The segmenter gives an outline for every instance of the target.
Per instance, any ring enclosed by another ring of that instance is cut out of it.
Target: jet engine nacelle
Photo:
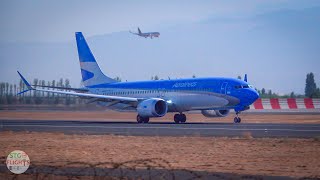
[[[228,115],[230,111],[231,110],[226,109],[228,110],[202,110],[201,113],[206,117],[224,117]]]
[[[138,104],[137,109],[138,114],[142,117],[160,117],[164,116],[167,112],[168,108],[167,104],[163,99],[155,98],[151,98],[153,99],[148,99],[143,101]]]

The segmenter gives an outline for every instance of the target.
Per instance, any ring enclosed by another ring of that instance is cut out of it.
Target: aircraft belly
[[[226,99],[222,97],[217,96],[210,94],[189,94],[185,93],[187,94],[182,94],[173,99],[174,104],[173,106],[175,107],[169,107],[169,111],[174,111],[174,109],[177,111],[186,111],[196,109],[205,109],[212,108],[221,107],[225,106],[229,104],[229,101]]]

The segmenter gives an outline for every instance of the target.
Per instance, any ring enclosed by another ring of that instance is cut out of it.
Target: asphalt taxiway
[[[146,124],[139,124],[131,121],[125,122],[110,121],[106,122],[96,121],[74,121],[52,120],[0,120],[0,131],[12,131],[59,132],[69,134],[110,134],[119,135],[142,136],[201,136],[234,137],[241,137],[246,135],[250,135],[254,137],[296,137],[303,138],[320,137],[320,124],[281,124],[259,123],[244,123],[240,124],[226,123],[191,123],[179,124],[163,122],[153,122]]]

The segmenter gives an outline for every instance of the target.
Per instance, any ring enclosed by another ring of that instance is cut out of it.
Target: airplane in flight
[[[159,37],[160,35],[160,33],[158,32],[152,32],[142,33],[140,29],[139,28],[138,26],[138,33],[136,33],[129,31],[130,33],[143,37],[148,38],[146,37],[150,37],[152,39],[154,37]]]
[[[214,77],[210,78],[197,78],[170,80],[144,81],[130,82],[118,82],[104,74],[99,67],[82,33],[77,31],[75,34],[83,84],[85,88],[61,88],[51,87],[57,89],[45,89],[30,85],[26,79],[22,75],[18,70],[18,73],[28,89],[17,94],[21,94],[31,90],[70,95],[87,98],[91,102],[95,102],[110,109],[118,111],[132,111],[137,112],[137,123],[148,123],[150,118],[164,116],[170,112],[176,112],[174,119],[174,123],[182,123],[186,122],[186,116],[184,112],[195,110],[200,110],[203,115],[207,117],[226,117],[233,108],[237,115],[234,119],[234,123],[240,123],[241,119],[239,113],[248,109],[250,105],[258,99],[259,95],[255,89],[247,83],[247,76],[245,75],[244,81],[239,79],[231,78]]]

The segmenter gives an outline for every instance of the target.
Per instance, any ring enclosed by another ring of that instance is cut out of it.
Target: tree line
[[[18,84],[11,84],[7,82],[0,82],[0,104],[63,104],[67,105],[76,104],[83,104],[87,102],[80,98],[74,96],[59,94],[35,91],[29,91],[25,93],[18,95],[17,94],[27,89],[26,85],[25,85],[21,79]],[[312,72],[307,74],[305,88],[305,93],[304,95],[292,93],[285,95],[279,95],[271,90],[267,90],[264,88],[260,89],[256,89],[259,94],[261,98],[303,98],[307,97],[312,98],[320,98],[320,90],[317,86],[314,79],[314,75]],[[65,79],[61,78],[58,80],[47,81],[36,78],[33,81],[33,85],[38,86],[49,86],[56,87],[71,88],[69,79]],[[160,80],[160,78],[156,75],[151,77],[151,80]],[[116,76],[115,80],[121,82],[121,78]],[[194,74],[191,78],[197,78]],[[48,87],[41,87],[47,89],[51,89]],[[241,75],[237,77],[241,80]],[[170,79],[170,77],[167,78]]]
[[[34,91],[30,91],[17,95],[18,93],[23,91],[27,89],[27,88],[23,81],[20,78],[19,84],[11,84],[7,82],[0,82],[0,104],[63,104],[67,105],[74,104],[80,104],[85,102],[81,99],[73,96],[67,95],[59,94],[44,92]],[[32,85],[37,86],[45,86],[60,87],[71,88],[69,79],[65,79],[61,78],[58,81],[54,80],[50,81],[40,80],[37,78],[35,78]],[[50,89],[52,88],[46,87],[41,87],[44,89]]]

